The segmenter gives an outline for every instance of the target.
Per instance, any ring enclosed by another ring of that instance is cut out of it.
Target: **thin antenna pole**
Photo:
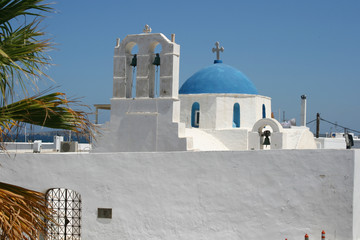
[[[280,123],[281,121],[281,111],[279,107],[279,112],[278,119]]]
[[[283,122],[285,122],[285,111],[283,111]]]
[[[316,120],[316,138],[319,138],[320,126],[320,115],[321,114],[317,113]]]

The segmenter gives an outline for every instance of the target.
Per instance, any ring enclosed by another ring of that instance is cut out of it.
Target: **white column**
[[[301,126],[306,126],[306,95],[302,95],[301,98]]]

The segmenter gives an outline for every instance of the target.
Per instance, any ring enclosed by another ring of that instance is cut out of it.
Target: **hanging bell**
[[[160,65],[160,58],[159,53],[156,53],[155,59],[154,60],[152,64],[158,66]]]
[[[267,130],[261,135],[266,137],[265,138],[263,144],[264,145],[268,146],[269,144],[270,146],[270,140],[269,135],[270,137],[271,133],[269,130]]]
[[[268,136],[265,136],[265,138],[263,144],[263,145],[267,145],[266,146],[270,145],[270,140]]]
[[[137,54],[134,54],[134,55],[130,64],[130,66],[136,67],[137,65]]]

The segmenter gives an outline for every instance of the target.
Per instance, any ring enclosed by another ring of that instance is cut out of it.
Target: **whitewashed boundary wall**
[[[295,239],[307,233],[311,236],[315,236],[324,229],[327,229],[327,238],[341,240],[360,238],[359,226],[360,174],[360,152],[356,150],[275,150],[269,151],[216,152],[186,152],[71,154],[20,154],[8,156],[4,154],[0,156],[0,181],[11,183],[43,192],[51,188],[61,187],[74,190],[81,194],[82,202],[82,239],[181,239],[194,240],[205,239],[209,240],[228,239]],[[112,219],[97,219],[97,208],[112,208]]]

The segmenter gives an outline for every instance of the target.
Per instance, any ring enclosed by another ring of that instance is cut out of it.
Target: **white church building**
[[[218,42],[213,50],[217,56],[213,64],[195,73],[179,88],[179,70],[180,46],[176,43],[174,34],[170,39],[160,33],[151,33],[148,25],[141,34],[129,35],[115,45],[113,88],[110,122],[104,125],[92,152],[56,153],[30,153],[0,154],[0,181],[18,185],[46,193],[50,206],[58,210],[53,216],[61,223],[49,232],[49,239],[184,239],[188,240],[249,239],[301,239],[308,233],[311,238],[320,239],[322,230],[326,230],[326,238],[334,240],[360,240],[360,152],[356,150],[333,150],[317,149],[313,135],[306,126],[294,126],[284,129],[279,122],[271,117],[271,98],[259,94],[254,84],[240,71],[222,62],[219,55],[223,49]],[[137,44],[138,52],[133,55],[132,50]],[[154,52],[160,43],[162,52]]]
[[[219,41],[213,51],[217,53],[217,58],[212,65],[198,71],[186,81],[179,90],[179,68],[180,46],[160,33],[145,33],[134,35],[129,35],[115,47],[114,63],[113,96],[111,100],[111,120],[104,138],[99,141],[96,151],[112,152],[195,151],[210,151],[249,150],[268,149],[316,149],[313,135],[306,126],[284,129],[278,121],[271,117],[271,98],[260,95],[252,82],[242,73],[236,69],[223,63],[219,55],[223,48],[219,48]],[[159,43],[162,49],[161,53],[155,53],[154,49]],[[132,54],[131,50],[138,44],[138,54]],[[154,64],[156,57],[159,65]],[[161,73],[156,75],[156,70]],[[266,145],[263,145],[267,137]]]

